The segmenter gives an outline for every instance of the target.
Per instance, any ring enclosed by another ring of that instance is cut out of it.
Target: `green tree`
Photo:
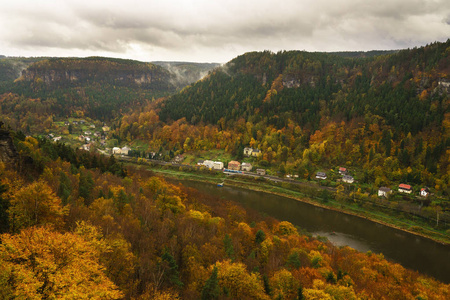
[[[235,259],[234,252],[234,248],[232,242],[231,236],[227,234],[226,233],[223,241],[225,250],[227,257],[231,259],[232,261]]]
[[[220,295],[220,290],[218,278],[218,271],[217,266],[214,266],[213,270],[211,275],[206,282],[202,290],[201,299],[203,300],[218,299]]]
[[[258,244],[262,243],[265,240],[266,236],[264,232],[265,231],[259,230],[258,230],[255,237],[255,242]]]
[[[178,266],[173,256],[166,249],[163,254],[161,258],[164,263],[165,261],[168,265],[164,274],[166,278],[168,278],[171,283],[176,285],[176,286],[180,287],[184,286],[180,279],[179,275]]]

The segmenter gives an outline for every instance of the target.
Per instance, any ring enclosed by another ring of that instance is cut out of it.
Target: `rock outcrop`
[[[17,162],[18,158],[18,154],[13,142],[12,138],[9,132],[1,127],[1,121],[0,123],[0,161],[6,164],[14,164]]]

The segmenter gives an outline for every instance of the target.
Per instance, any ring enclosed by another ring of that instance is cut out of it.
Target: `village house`
[[[245,147],[244,150],[244,155],[248,157],[251,156],[253,149],[249,147]]]
[[[70,125],[69,121],[65,121],[64,125],[65,123],[65,127],[66,126]]]
[[[202,166],[204,164],[204,160],[198,160],[197,164],[198,166]]]
[[[258,175],[266,175],[266,170],[264,169],[257,169],[256,172]]]
[[[105,126],[102,127],[103,132],[109,132],[110,130],[110,128],[109,127],[105,125]]]
[[[430,193],[429,189],[427,188],[429,187],[423,187],[425,188],[421,188],[420,195],[420,196],[424,197],[428,197]]]
[[[406,184],[400,184],[398,188],[398,191],[404,193],[408,193],[408,194],[412,193],[412,187],[410,185]]]
[[[378,196],[381,197],[385,197],[387,198],[391,193],[392,192],[390,188],[386,187],[380,187],[378,191]]]
[[[257,157],[261,155],[261,151],[258,149],[253,149],[252,153],[251,154],[252,157]]]
[[[247,171],[250,172],[252,169],[252,165],[249,163],[243,162],[241,166],[241,170],[243,171]]]
[[[327,179],[327,176],[325,172],[317,172],[316,175],[316,179],[323,179],[323,180]]]
[[[91,149],[91,144],[85,144],[81,146],[80,149],[87,151],[90,151]]]
[[[213,169],[214,165],[214,162],[210,160],[205,160],[203,163],[204,166],[210,169]]]
[[[344,167],[340,167],[339,170],[339,174],[344,175],[348,173],[347,169]]]
[[[228,164],[228,169],[233,170],[239,171],[240,170],[240,166],[241,164],[237,161],[230,161]]]
[[[352,176],[348,175],[344,175],[342,178],[342,182],[343,181],[347,183],[352,183],[354,182],[354,178]]]
[[[214,161],[213,164],[213,169],[218,170],[222,170],[224,167],[223,163],[219,161]]]
[[[121,149],[121,154],[124,155],[128,155],[128,154],[131,149],[129,147],[125,146],[122,148]]]
[[[184,159],[185,158],[181,155],[178,155],[174,157],[173,162],[176,163],[181,163]]]
[[[60,141],[62,137],[60,136],[56,137],[54,137],[53,140],[55,142]]]
[[[117,147],[113,147],[112,152],[112,154],[121,154],[121,148]]]

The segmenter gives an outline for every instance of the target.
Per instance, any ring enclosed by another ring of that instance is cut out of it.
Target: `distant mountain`
[[[201,79],[214,69],[221,65],[218,63],[203,63],[181,62],[159,61],[154,61],[153,64],[161,66],[168,70],[174,77],[172,83],[179,88],[182,88],[197,81]]]
[[[50,109],[55,115],[63,115],[82,114],[97,119],[108,120],[118,116],[131,108],[138,109],[145,103],[157,98],[169,95],[186,86],[200,79],[219,64],[210,63],[164,62],[147,63],[131,60],[99,57],[77,58],[5,58],[0,59],[0,94],[10,92],[30,98],[38,98],[44,102],[49,99],[56,100]]]
[[[53,58],[37,61],[27,66],[25,62],[19,60],[22,64],[15,68],[9,68],[9,72],[4,72],[6,80],[0,86],[0,93],[12,92],[25,97],[38,98],[44,102],[51,99],[54,103],[52,110],[54,114],[61,115],[82,114],[97,119],[107,120],[118,116],[121,112],[125,112],[131,108],[138,108],[144,103],[153,99],[168,95],[176,91],[177,87],[172,82],[176,80],[174,75],[158,65],[131,60],[97,57],[87,58]],[[12,76],[11,72],[19,70],[24,67],[20,77]],[[12,66],[12,62],[8,60],[7,65]],[[13,77],[17,78],[14,82],[10,81]]]
[[[227,121],[243,117],[247,119],[258,111],[257,120],[266,116],[268,123],[280,129],[287,125],[289,119],[313,131],[320,128],[320,121],[325,117],[330,119],[348,121],[357,117],[364,117],[367,112],[380,115],[389,124],[404,132],[416,133],[432,123],[443,120],[443,110],[430,109],[443,92],[450,92],[447,86],[450,62],[447,48],[450,42],[433,44],[425,48],[400,51],[392,54],[362,58],[351,58],[333,54],[296,51],[273,53],[268,51],[247,53],[236,58],[214,72],[206,79],[161,103],[160,117],[162,121],[177,120],[183,117],[195,124],[200,120],[215,125],[222,117]],[[429,95],[425,101],[419,97]]]
[[[38,61],[48,59],[44,57],[28,58],[20,57],[8,57],[1,55],[0,58],[0,83],[4,82],[13,81],[21,76],[23,70],[27,68],[30,65]]]

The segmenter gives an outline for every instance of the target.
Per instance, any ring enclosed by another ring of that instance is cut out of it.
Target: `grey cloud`
[[[235,1],[231,0],[226,2],[204,1],[197,6],[188,6],[192,2],[181,1],[175,6],[174,1],[162,2],[134,2],[130,3],[110,1],[106,3],[79,1],[66,1],[60,10],[52,11],[50,6],[30,8],[16,7],[10,15],[0,12],[0,43],[22,48],[76,49],[117,53],[131,53],[136,47],[148,51],[164,51],[171,53],[199,55],[206,52],[218,53],[244,51],[271,49],[300,49],[324,51],[331,50],[370,50],[365,47],[381,48],[410,46],[424,41],[431,42],[437,39],[447,39],[450,35],[450,5],[448,1],[404,0],[331,1],[319,0],[296,1],[292,0],[280,1],[261,0],[257,1]],[[1,30],[9,27],[9,31]]]

